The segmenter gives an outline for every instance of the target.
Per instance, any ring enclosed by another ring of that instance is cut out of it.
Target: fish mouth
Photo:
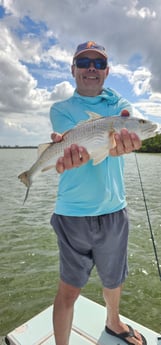
[[[142,140],[148,139],[153,137],[159,134],[158,128],[157,124],[154,123],[148,127],[146,127],[143,131],[143,136]]]

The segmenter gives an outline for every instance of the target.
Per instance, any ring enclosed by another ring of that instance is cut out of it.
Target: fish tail
[[[28,197],[29,192],[31,184],[31,181],[30,176],[28,172],[29,171],[24,171],[26,172],[21,173],[18,177],[22,183],[24,183],[26,185],[27,189],[24,200],[23,204],[24,204]]]
[[[26,200],[27,200],[30,188],[30,185],[27,189],[23,203],[23,206]]]

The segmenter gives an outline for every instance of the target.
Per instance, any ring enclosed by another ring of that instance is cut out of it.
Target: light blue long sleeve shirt
[[[99,164],[95,166],[92,165],[92,159],[80,167],[65,171],[60,177],[57,198],[54,213],[69,216],[94,216],[112,213],[123,209],[126,205],[125,189],[123,176],[124,170],[124,159],[122,156],[118,157],[109,156]],[[117,92],[109,88],[103,90],[101,94],[95,97],[86,97],[80,95],[75,91],[72,97],[64,101],[60,102],[54,103],[50,111],[50,117],[53,128],[54,131],[62,133],[76,126],[80,121],[88,119],[87,111],[92,111],[101,115],[104,116],[120,115],[122,110],[125,109],[129,110],[131,116],[132,114],[132,108],[128,101],[120,96]]]

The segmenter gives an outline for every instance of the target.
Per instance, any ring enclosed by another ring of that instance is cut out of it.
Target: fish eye
[[[139,123],[142,124],[146,123],[147,122],[143,119],[139,119]]]

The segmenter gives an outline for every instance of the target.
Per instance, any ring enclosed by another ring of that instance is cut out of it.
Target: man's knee
[[[56,298],[57,300],[58,298],[60,302],[66,305],[66,307],[69,307],[74,304],[76,300],[80,294],[81,289],[68,284],[67,284],[61,280],[60,281]]]

